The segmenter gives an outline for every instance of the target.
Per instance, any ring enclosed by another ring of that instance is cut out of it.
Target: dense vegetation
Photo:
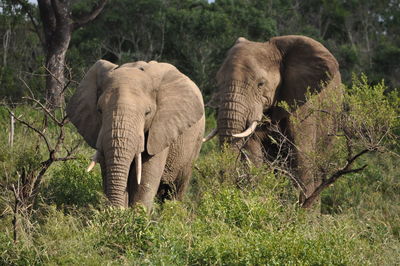
[[[343,79],[346,84],[350,83],[352,73],[366,73],[371,81],[378,82],[384,78],[388,87],[399,87],[400,55],[400,9],[398,1],[391,0],[375,1],[371,0],[335,1],[312,0],[308,1],[286,1],[274,0],[262,1],[218,0],[211,4],[204,0],[111,0],[95,21],[74,32],[67,56],[67,63],[72,72],[72,79],[78,81],[91,64],[100,58],[107,59],[117,64],[139,60],[154,60],[170,62],[174,64],[185,74],[191,77],[202,90],[207,100],[215,88],[214,76],[227,51],[240,35],[255,41],[264,41],[273,36],[292,34],[302,34],[313,38],[323,43],[335,56],[339,61]],[[3,62],[0,73],[0,97],[12,97],[16,100],[27,91],[20,79],[24,79],[32,90],[43,93],[45,71],[43,67],[45,56],[39,40],[23,8],[13,3],[17,1],[1,0],[2,8],[0,30],[4,40],[0,54]],[[72,8],[73,12],[76,16],[89,11],[94,0],[76,1]],[[38,11],[33,7],[34,14],[39,22]]]
[[[394,265],[400,263],[400,223],[399,134],[400,98],[396,88],[400,86],[400,5],[395,1],[321,1],[257,1],[217,0],[212,4],[199,0],[111,0],[97,20],[75,32],[67,56],[71,91],[88,68],[100,57],[117,63],[154,59],[173,63],[198,84],[208,101],[215,87],[213,77],[227,50],[240,35],[253,40],[265,40],[274,35],[302,34],[315,38],[327,46],[338,59],[346,88],[346,116],[354,133],[354,149],[378,142],[381,148],[357,161],[358,166],[368,165],[365,170],[342,177],[322,194],[321,214],[298,209],[296,192],[290,179],[267,167],[246,169],[229,150],[219,149],[216,140],[206,143],[196,164],[190,188],[183,202],[168,201],[163,204],[157,203],[151,215],[147,216],[141,208],[123,210],[108,208],[102,191],[100,170],[97,166],[94,172],[86,173],[85,169],[93,152],[82,140],[70,123],[65,125],[59,156],[64,156],[78,144],[74,160],[53,163],[44,176],[32,206],[14,213],[20,184],[37,176],[49,156],[48,146],[55,147],[60,136],[60,126],[42,112],[38,102],[21,100],[21,96],[34,94],[39,98],[44,96],[44,54],[38,38],[24,12],[14,1],[3,0],[0,17],[3,46],[0,50],[2,61],[0,72],[0,97],[5,99],[0,114],[0,265],[63,264],[99,264],[200,265],[207,264],[242,265],[246,264],[295,265]],[[8,110],[41,131],[41,135],[21,123],[16,123],[14,143],[11,148],[8,140],[10,116]],[[339,165],[345,161],[346,141],[330,153]],[[91,1],[77,1],[72,10],[77,14],[89,10]],[[212,110],[208,110],[207,128],[215,126]],[[62,121],[63,112],[55,112],[56,121]]]

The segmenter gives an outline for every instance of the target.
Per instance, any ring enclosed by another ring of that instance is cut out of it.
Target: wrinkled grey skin
[[[90,146],[97,150],[102,171],[104,190],[111,204],[115,206],[127,207],[139,202],[150,210],[157,191],[159,197],[164,198],[172,193],[172,197],[180,199],[183,195],[188,184],[192,169],[192,163],[198,155],[204,130],[204,107],[201,94],[197,86],[188,78],[170,64],[152,61],[148,63],[141,61],[118,66],[104,60],[100,60],[91,67],[68,104],[67,113],[71,121]],[[135,158],[138,153],[142,153],[142,179],[139,186],[136,181]]]
[[[312,93],[317,93],[322,100],[325,96],[338,98],[334,106],[328,106],[326,111],[340,105],[341,99],[341,81],[338,64],[335,58],[324,46],[312,39],[302,36],[282,36],[273,38],[264,43],[252,42],[241,37],[229,51],[225,60],[217,73],[218,92],[214,96],[214,107],[218,108],[217,131],[221,143],[227,142],[236,147],[244,147],[250,160],[258,165],[268,160],[275,160],[279,154],[284,156],[289,155],[288,164],[301,185],[300,202],[310,195],[318,183],[317,174],[310,154],[321,151],[320,146],[326,149],[330,142],[328,130],[333,130],[333,123],[328,116],[322,116],[316,112],[310,112],[311,108],[306,99],[307,88]],[[260,121],[265,117],[272,121],[258,126],[254,134],[244,139],[233,138],[232,134],[243,132],[254,121]],[[271,136],[275,139],[279,138],[279,134],[274,133],[274,126],[278,127],[287,140],[283,151],[271,141]],[[283,101],[296,110],[290,115],[285,109],[278,107],[278,103]],[[325,82],[327,86],[321,86],[321,82]],[[293,122],[292,118],[297,118],[297,123]]]

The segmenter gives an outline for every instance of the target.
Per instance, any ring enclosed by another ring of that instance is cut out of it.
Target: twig
[[[10,126],[9,143],[10,147],[13,147],[14,137],[14,126],[15,122],[14,115],[15,114],[11,113],[10,118]]]
[[[22,7],[24,11],[25,11],[29,18],[39,39],[42,45],[44,46],[45,44],[43,37],[40,30],[39,31],[39,26],[37,22],[35,20],[33,15],[32,14],[31,6],[26,2],[20,0],[16,0]]]
[[[15,120],[23,124],[34,131],[44,140],[49,151],[51,151],[52,150],[49,142],[46,136],[46,135],[36,128],[31,125],[27,122],[15,116],[12,111],[7,108],[7,110],[10,114],[10,115],[14,116]]]
[[[20,77],[19,78],[19,79],[24,85],[28,90],[30,93],[32,98],[34,98],[34,94],[29,86],[25,81],[25,80]]]
[[[15,200],[14,205],[14,210],[13,208],[14,215],[12,223],[13,225],[13,239],[14,243],[16,243],[18,238],[18,220],[19,206],[20,200],[18,194],[19,194],[15,188],[14,184],[12,185],[12,189],[14,196]],[[18,192],[19,190],[19,181],[18,183]]]
[[[34,102],[39,105],[44,112],[59,126],[63,126],[62,122],[59,121],[48,108],[45,107],[39,100],[29,97],[23,97],[21,98],[26,99]]]
[[[49,73],[52,77],[54,79],[61,85],[63,85],[63,82],[60,81],[47,67],[48,66],[43,65],[43,66],[47,73]]]
[[[377,150],[374,148],[370,149],[365,149],[359,152],[355,155],[350,158],[348,158],[346,164],[342,168],[338,170],[334,173],[327,179],[322,181],[322,182],[312,193],[309,197],[307,197],[301,205],[303,208],[307,208],[311,206],[313,202],[320,194],[323,190],[335,182],[339,178],[344,175],[351,173],[355,173],[359,172],[363,170],[368,166],[366,165],[362,165],[364,166],[354,169],[350,169],[351,165],[355,162],[356,159],[365,154],[372,151]]]

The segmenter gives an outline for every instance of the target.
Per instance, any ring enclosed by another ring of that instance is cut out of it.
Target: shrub
[[[95,248],[100,250],[100,252],[106,252],[114,254],[113,258],[118,258],[120,256],[137,257],[142,255],[149,250],[154,239],[153,230],[153,224],[149,219],[144,209],[140,206],[136,206],[135,208],[123,209],[115,208],[111,207],[96,213],[90,223],[89,230],[95,240]]]
[[[85,171],[88,161],[84,159],[77,159],[79,160],[70,161],[61,163],[59,168],[55,169],[47,185],[43,190],[45,197],[48,198],[51,203],[55,203],[57,206],[66,205],[74,205],[80,207],[90,205],[96,206],[102,202],[102,180],[99,171],[93,171],[88,173]]]

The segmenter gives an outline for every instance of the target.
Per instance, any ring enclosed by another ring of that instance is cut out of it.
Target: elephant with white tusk
[[[201,146],[205,123],[203,99],[199,89],[191,80],[180,72],[172,65],[165,63],[139,61],[118,66],[104,60],[100,60],[91,67],[67,105],[67,114],[87,143],[96,150],[87,171],[91,170],[98,161],[102,171],[104,192],[112,205],[126,207],[140,202],[150,211],[155,195],[163,198],[168,196],[179,199],[183,196],[188,184],[192,171],[192,163],[197,158]],[[161,185],[164,191],[158,190]]]
[[[219,135],[220,143],[227,142],[235,147],[244,148],[252,162],[259,165],[268,160],[275,160],[280,156],[288,159],[288,164],[296,177],[301,188],[300,202],[310,195],[319,183],[315,169],[312,155],[327,149],[333,135],[328,132],[334,129],[334,122],[328,114],[335,108],[340,108],[342,100],[341,78],[338,63],[332,54],[320,43],[308,37],[291,35],[275,37],[264,43],[250,41],[242,37],[238,39],[233,47],[228,51],[227,56],[217,74],[217,81],[218,91],[213,97],[212,105],[217,109],[217,128],[202,140],[206,141],[215,135]],[[333,98],[330,105],[324,106],[322,112],[313,107],[307,96],[308,92],[315,94],[318,101],[327,98]],[[280,146],[273,140],[277,137],[285,140],[286,146]],[[280,105],[284,101],[293,111],[289,112]],[[278,154],[283,151],[288,153],[284,155]]]

